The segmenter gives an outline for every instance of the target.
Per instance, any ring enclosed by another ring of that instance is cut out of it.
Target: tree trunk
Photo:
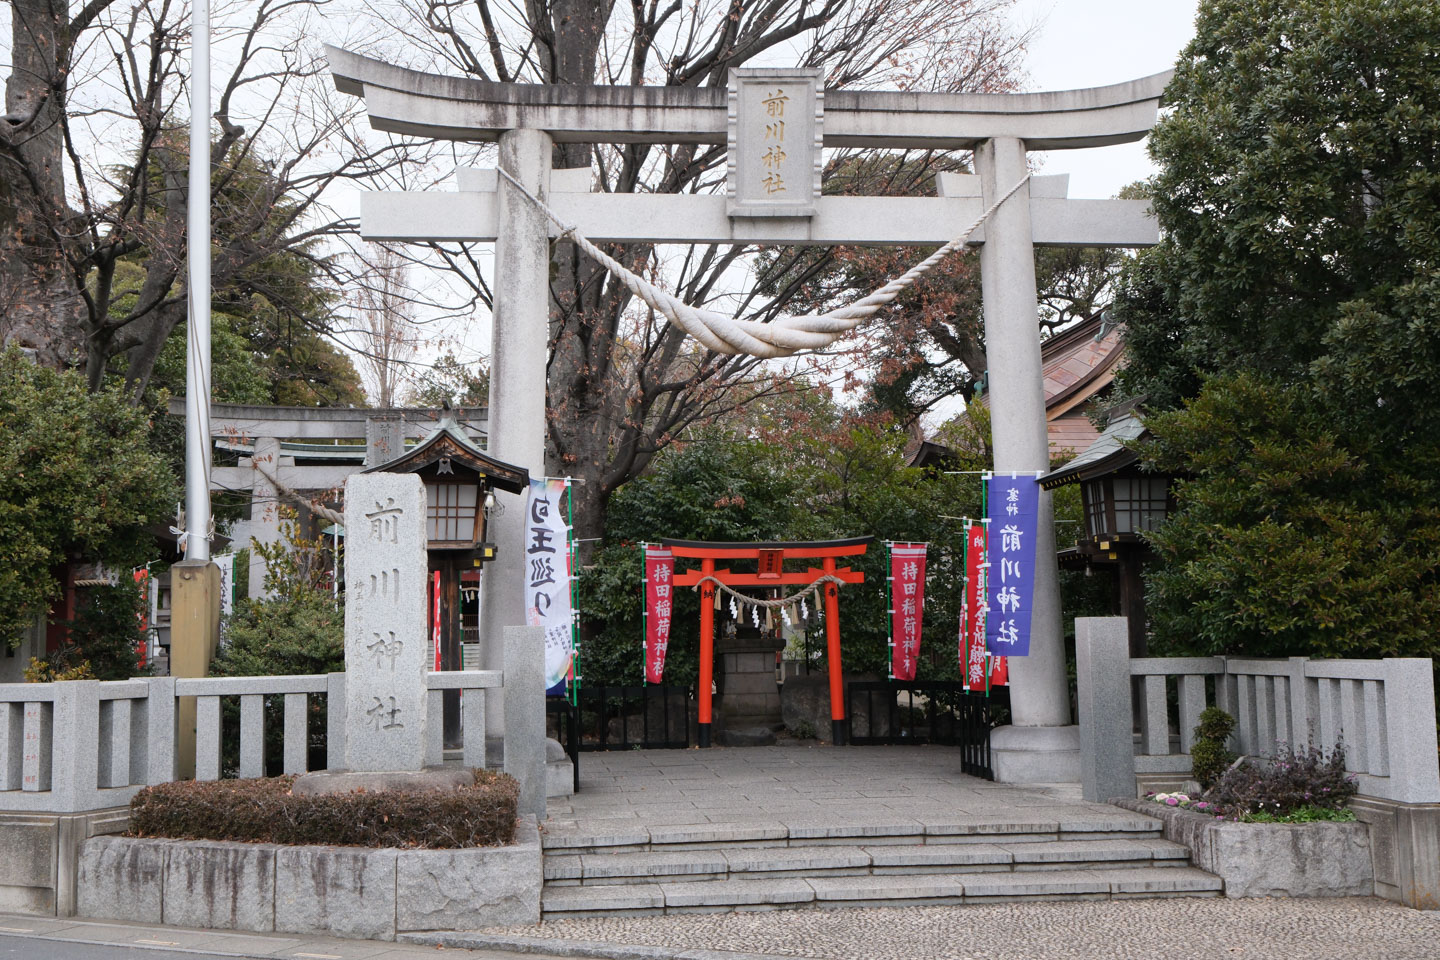
[[[12,70],[6,85],[6,117],[0,123],[0,341],[30,350],[39,364],[58,368],[85,359],[81,322],[86,307],[75,288],[60,240],[68,213],[64,187],[63,146],[65,88],[68,59],[68,12],[66,0],[12,0]]]

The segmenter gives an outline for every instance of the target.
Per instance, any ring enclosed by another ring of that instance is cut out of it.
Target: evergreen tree
[[[1201,6],[1196,38],[1184,52],[1166,97],[1173,110],[1155,129],[1150,148],[1163,170],[1149,185],[1164,239],[1129,270],[1116,312],[1126,324],[1130,363],[1121,380],[1127,391],[1148,397],[1155,443],[1144,453],[1149,466],[1178,474],[1178,510],[1152,539],[1160,562],[1147,584],[1156,647],[1215,652],[1365,656],[1430,653],[1440,600],[1440,434],[1434,429],[1440,405],[1440,162],[1440,7],[1425,0],[1214,0]]]
[[[66,561],[103,561],[108,568],[125,570],[150,558],[152,539],[148,526],[168,518],[177,498],[177,486],[162,457],[153,451],[150,441],[151,424],[145,412],[129,405],[117,388],[91,394],[81,374],[40,368],[13,349],[0,353],[0,642],[13,643],[21,631],[48,608],[60,590],[52,571]]]

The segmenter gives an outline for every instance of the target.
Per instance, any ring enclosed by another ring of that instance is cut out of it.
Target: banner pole
[[[889,679],[892,683],[896,679],[894,672],[894,650],[895,646],[894,631],[894,619],[895,615],[894,606],[893,575],[893,543],[886,540],[886,566],[887,602],[887,618],[889,630],[888,655]]]
[[[642,649],[643,653],[642,668],[642,686],[648,685],[649,665],[650,661],[648,616],[649,612],[649,580],[648,543],[641,541],[638,546],[641,552],[642,572]]]
[[[579,686],[581,681],[580,662],[580,648],[578,632],[578,544],[575,537],[574,522],[574,488],[571,478],[566,477],[568,558],[569,562],[569,582],[571,605],[571,630],[572,648],[570,698],[572,706],[578,706]]]

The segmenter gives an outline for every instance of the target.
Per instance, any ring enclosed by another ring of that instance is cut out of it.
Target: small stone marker
[[[421,479],[413,474],[355,474],[346,479],[346,593],[345,616],[346,708],[345,766],[352,772],[418,771],[423,766],[427,711],[423,672],[426,667],[426,497]]]

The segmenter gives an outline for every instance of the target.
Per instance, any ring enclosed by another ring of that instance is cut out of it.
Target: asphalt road
[[[168,960],[184,960],[215,955],[154,946],[86,944],[10,935],[0,935],[0,958],[19,960],[138,960],[142,958],[164,958]]]

